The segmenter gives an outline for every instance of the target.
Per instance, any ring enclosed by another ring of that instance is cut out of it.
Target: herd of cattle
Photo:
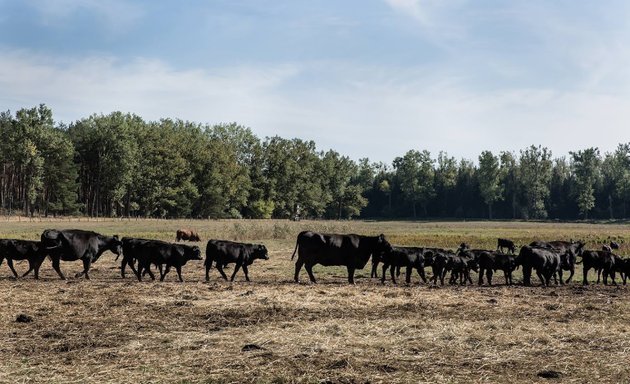
[[[605,285],[611,277],[613,285],[618,272],[625,283],[630,274],[630,259],[623,259],[614,253],[620,246],[614,242],[603,246],[601,250],[586,250],[582,241],[536,241],[520,247],[519,253],[513,241],[498,238],[497,250],[472,249],[464,242],[455,251],[441,248],[392,246],[383,235],[375,236],[328,234],[305,231],[299,234],[291,260],[296,256],[294,280],[298,282],[302,266],[306,269],[311,282],[316,283],[312,268],[318,264],[325,266],[346,266],[348,273],[348,282],[353,284],[355,271],[363,268],[372,260],[371,278],[378,277],[378,265],[382,264],[381,283],[385,282],[388,269],[393,283],[403,267],[406,268],[406,284],[410,283],[412,271],[416,270],[421,280],[426,283],[425,268],[430,267],[432,271],[431,283],[444,285],[446,276],[450,272],[449,284],[472,284],[471,271],[478,272],[478,284],[483,285],[485,275],[487,284],[491,285],[494,272],[503,271],[506,285],[512,285],[512,272],[522,266],[523,285],[531,285],[531,273],[535,272],[543,286],[548,286],[553,278],[556,284],[568,283],[572,279],[577,264],[583,265],[583,284],[588,284],[588,273],[590,269],[597,271],[599,284],[601,274]],[[50,229],[43,232],[40,241],[0,239],[0,266],[5,259],[15,278],[19,277],[12,263],[17,260],[28,260],[29,268],[23,277],[34,271],[35,280],[39,278],[39,270],[46,257],[50,258],[53,268],[62,280],[66,278],[60,268],[60,261],[82,261],[84,269],[76,277],[84,276],[88,280],[90,266],[107,250],[122,258],[120,269],[123,279],[128,266],[140,282],[146,274],[155,279],[151,266],[158,267],[161,281],[174,267],[182,282],[181,268],[190,260],[202,260],[200,247],[181,244],[181,240],[200,241],[199,235],[193,230],[177,230],[176,243],[157,240],[102,235],[91,231]],[[207,282],[213,263],[224,279],[228,279],[223,269],[229,264],[235,264],[231,282],[241,268],[249,282],[248,267],[257,259],[270,259],[265,245],[242,243],[224,240],[209,240],[206,247],[205,278]],[[563,271],[569,271],[569,277],[563,281]]]

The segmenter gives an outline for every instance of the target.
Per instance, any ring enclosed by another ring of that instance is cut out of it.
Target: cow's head
[[[464,242],[462,242],[458,248],[456,252],[456,254],[459,254],[470,249],[470,245],[468,243]]]
[[[374,254],[379,254],[387,253],[392,251],[392,247],[391,245],[386,239],[384,234],[381,234],[377,237],[376,248],[373,253]]]
[[[581,256],[585,245],[585,243],[581,241],[579,241],[573,242],[572,240],[571,250],[575,256]]]
[[[268,252],[267,248],[263,245],[255,245],[252,254],[252,260],[255,259],[262,259],[267,260],[269,259]]]
[[[122,242],[119,238],[118,235],[114,235],[110,241],[109,248],[109,250],[118,256],[122,255],[123,253],[122,247],[123,243]]]
[[[197,246],[193,246],[191,247],[186,247],[185,250],[185,256],[187,260],[202,260],[201,252],[199,247]]]

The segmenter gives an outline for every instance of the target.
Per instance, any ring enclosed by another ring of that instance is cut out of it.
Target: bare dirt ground
[[[205,283],[202,261],[184,266],[184,283],[178,283],[173,271],[164,283],[121,278],[113,255],[106,252],[94,266],[90,281],[72,278],[61,282],[45,260],[40,281],[29,278],[14,280],[5,264],[0,267],[0,288],[4,294],[0,304],[0,382],[111,382],[240,383],[244,382],[303,383],[471,383],[555,382],[570,383],[627,383],[630,379],[630,294],[625,286],[581,285],[581,268],[570,285],[562,287],[430,287],[415,280],[411,286],[382,285],[369,277],[369,270],[359,271],[356,287],[346,285],[345,269],[315,267],[318,284],[309,285],[304,270],[300,286],[293,283],[291,255],[297,233],[304,229],[340,232],[385,233],[394,244],[455,246],[464,239],[476,247],[495,247],[496,236],[514,238],[520,245],[533,239],[580,238],[588,241],[589,248],[599,248],[609,237],[624,242],[620,254],[625,254],[630,234],[626,225],[511,223],[333,222],[235,221],[129,221],[67,222],[0,222],[0,236],[36,239],[43,229],[75,227],[113,234],[174,240],[175,228],[196,227],[205,241],[210,237],[264,242],[270,250],[270,261],[257,260],[250,269],[251,284],[240,273],[233,284],[222,281],[213,269],[210,283]],[[62,263],[62,269],[70,276],[81,270],[81,263]],[[26,262],[17,265],[18,272],[27,270]]]

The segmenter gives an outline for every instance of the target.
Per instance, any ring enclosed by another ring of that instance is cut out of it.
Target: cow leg
[[[492,286],[492,279],[494,271],[490,268],[486,270],[486,275],[487,281],[489,286]],[[507,283],[507,277],[506,279],[506,285]],[[480,273],[481,275],[481,272]]]
[[[608,285],[608,273],[605,269],[603,272],[603,283],[604,285]]]
[[[485,270],[483,270],[485,269],[480,267],[479,269],[478,278],[478,284],[479,286],[483,285],[483,278]]]
[[[610,274],[612,282],[612,284],[616,286],[617,284],[615,280],[616,279],[616,275],[614,269]]]
[[[298,257],[298,258],[295,264],[295,268],[294,279],[295,283],[298,283],[299,281],[299,274],[301,269],[304,264],[303,260],[302,259]],[[375,268],[375,264],[373,264],[373,268]],[[218,269],[218,265],[217,263],[217,267]]]
[[[466,269],[466,276],[468,281],[471,285],[473,284],[472,280],[470,276],[470,270]]]
[[[413,267],[411,266],[407,266],[406,269],[406,277],[405,275],[406,284],[408,285],[410,284],[411,276],[413,269]]]
[[[309,276],[309,278],[312,283],[316,283],[316,280],[313,274],[312,267],[313,269],[313,264],[305,263],[305,268]]]
[[[175,266],[177,274],[178,274],[179,281],[182,282],[184,281],[181,274],[181,266],[177,265],[178,266]]]
[[[18,275],[15,269],[14,268],[12,259],[8,258],[7,259],[7,264],[12,272],[15,278],[18,278]]]
[[[601,274],[602,270],[601,269],[597,269],[597,284],[601,283],[600,282]]]
[[[567,284],[572,280],[574,273],[575,269],[572,265],[571,268],[569,270],[570,273],[569,276],[565,282]]]
[[[242,268],[246,278],[247,283],[248,282],[250,282],[250,280],[248,276],[248,268],[246,264],[243,264]]]
[[[228,280],[227,276],[223,270],[223,265],[222,267],[221,263],[217,263],[217,269],[221,275],[224,279],[226,281]]]
[[[243,265],[241,265],[242,263],[241,262],[237,262],[234,270],[231,276],[230,281],[233,282],[237,273],[241,267]]]
[[[583,285],[587,285],[589,284],[587,279],[589,267],[588,268],[585,264],[583,267]]]
[[[60,269],[60,258],[58,257],[51,257],[52,261],[52,265],[53,269],[57,272],[59,276],[62,280],[66,280],[66,278]]]
[[[84,274],[86,279],[88,280],[90,279],[88,270],[89,271],[91,264],[91,257],[89,257],[83,259],[84,271],[76,276],[79,277]]]
[[[548,283],[543,276],[541,272],[537,271],[536,272],[536,273],[541,282],[541,285],[544,286],[548,285]]]
[[[166,266],[163,272],[162,269],[161,265],[159,265],[160,275],[160,281],[164,281],[165,277],[170,270],[170,265],[166,265]]]
[[[354,276],[355,270],[354,266],[347,266],[348,276],[348,280],[349,284],[355,284],[354,280]],[[390,268],[394,269],[394,267],[392,265]]]
[[[392,265],[390,267],[390,273],[391,279],[393,283],[393,284],[397,284],[396,277],[398,276],[396,272],[396,266]]]
[[[424,268],[419,267],[417,268],[418,274],[419,274],[422,281],[422,282],[426,284],[427,282],[427,281]]]
[[[401,268],[400,266],[396,266],[396,277],[399,277],[401,274]]]
[[[208,282],[210,281],[209,273],[212,267],[212,260],[207,258],[206,257],[205,268],[205,281]]]
[[[29,269],[20,277],[24,277],[26,276],[32,271],[35,269],[35,264],[36,266],[37,261],[33,260],[29,260]]]
[[[372,264],[371,273],[371,278],[378,278],[378,275],[377,271],[378,267],[378,262],[374,262],[373,260]]]
[[[389,264],[383,263],[382,269],[381,284],[384,284],[386,276],[386,272]],[[392,275],[393,277],[393,272]]]

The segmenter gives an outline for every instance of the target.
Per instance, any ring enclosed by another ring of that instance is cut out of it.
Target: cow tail
[[[294,251],[292,255],[291,260],[293,260],[298,249],[299,245],[299,236],[298,239],[296,241],[296,245]]]

